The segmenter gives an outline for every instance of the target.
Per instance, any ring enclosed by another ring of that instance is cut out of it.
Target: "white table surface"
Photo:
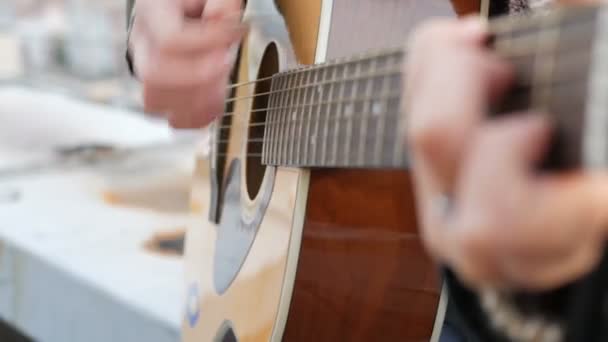
[[[113,204],[106,200],[108,192],[141,193],[162,197],[166,189],[186,197],[194,152],[192,145],[135,156],[121,164],[58,170],[0,178],[0,317],[39,341],[64,342],[178,341],[182,311],[183,266],[181,258],[152,253],[142,246],[156,234],[178,230],[188,223],[187,209],[166,211],[135,204],[131,206]],[[107,108],[71,101],[60,96],[47,95],[18,88],[0,89],[0,169],[22,165],[49,157],[51,147],[95,141],[124,146],[138,146],[172,140],[172,133],[164,124],[143,119],[131,113],[109,112]]]

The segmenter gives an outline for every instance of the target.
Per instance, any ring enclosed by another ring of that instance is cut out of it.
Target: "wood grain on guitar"
[[[284,337],[286,341],[428,341],[432,332],[440,289],[438,275],[434,266],[425,253],[418,235],[412,187],[407,173],[400,171],[327,171],[312,172],[307,215],[290,313]]]

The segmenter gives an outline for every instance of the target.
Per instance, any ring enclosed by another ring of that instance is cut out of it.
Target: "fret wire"
[[[267,121],[263,123],[253,124],[254,125],[262,125],[266,126],[265,130],[269,132],[269,139],[267,144],[265,144],[267,156],[266,161],[267,164],[273,164],[272,156],[273,158],[272,150],[275,139],[274,134],[274,122],[276,119],[275,113],[271,110],[268,110],[267,115]],[[270,95],[269,108],[275,107],[278,96],[274,94]],[[279,78],[273,78],[272,83],[271,89],[276,89],[279,85]]]
[[[281,106],[277,110],[277,114],[279,118],[279,122],[276,128],[278,132],[279,142],[277,145],[277,164],[283,164],[283,151],[286,146],[282,143],[285,139],[285,111],[289,98],[284,91],[281,100]],[[285,89],[290,89],[289,84],[290,80],[289,75],[283,75],[283,84],[285,87]]]
[[[344,115],[348,118],[347,124],[346,145],[345,158],[345,165],[351,165],[348,163],[351,159],[350,155],[353,126],[352,116],[354,115],[354,106],[353,99],[355,99],[357,94],[358,83],[354,82],[352,86],[351,95],[351,103],[347,104],[347,108],[351,108],[352,113],[347,114],[345,109]],[[361,64],[357,64],[355,68],[355,75],[359,75],[361,71]]]
[[[305,156],[305,150],[306,146],[307,138],[305,127],[305,122],[307,111],[305,107],[300,111],[299,116],[300,121],[298,124],[299,131],[298,148],[298,156],[297,161],[299,164],[303,163]],[[308,96],[310,92],[310,89],[304,88],[302,91],[301,104],[305,104],[308,103]],[[310,73],[308,74],[304,74],[302,82],[305,84],[309,83],[310,77]]]
[[[314,163],[318,163],[317,156],[317,151],[319,144],[318,142],[319,138],[319,126],[321,110],[321,105],[323,98],[323,89],[322,85],[318,85],[316,89],[316,94],[321,100],[317,105],[316,112],[316,119],[314,124],[315,128],[315,131],[312,138],[310,142],[312,146],[312,158]],[[320,70],[319,77],[324,81],[324,75],[327,69],[325,68]]]
[[[330,118],[330,110],[331,106],[329,103],[325,108],[324,117],[325,121],[323,137],[322,160],[322,163],[325,164],[327,163],[328,151],[328,145]],[[327,98],[331,99],[333,98],[334,88],[335,82],[332,82],[329,87]],[[335,80],[337,70],[334,65],[334,67],[331,71],[331,76],[329,76],[330,79]]]
[[[277,132],[276,148],[275,155],[275,164],[282,163],[281,159],[281,155],[283,139],[283,132],[282,128],[283,124],[283,114],[280,108],[284,106],[286,102],[287,97],[283,96],[280,100],[280,107],[276,109],[277,123],[275,128]],[[288,76],[281,76],[282,80],[281,85],[282,87],[288,84]]]
[[[383,159],[382,155],[384,144],[384,132],[386,121],[386,117],[389,113],[389,105],[388,101],[384,104],[383,112],[379,116],[377,125],[376,140],[374,158],[374,165],[380,165]],[[383,80],[382,88],[380,92],[380,96],[384,97],[389,93],[390,89],[390,76],[385,76]],[[390,57],[387,57],[388,59],[387,63],[390,63]]]
[[[537,109],[548,111],[550,109],[545,107],[545,106],[550,104],[551,92],[551,87],[542,87],[541,85],[552,81],[554,72],[554,68],[556,61],[555,51],[559,43],[559,35],[560,37],[559,25],[555,25],[557,27],[543,30],[538,34],[539,45],[539,51],[535,57],[532,93],[532,102]],[[546,21],[545,25],[551,25],[551,21]],[[555,19],[559,19],[559,17],[554,17]]]
[[[275,126],[276,136],[275,134],[276,141],[275,139],[274,158],[274,163],[277,164],[281,161],[279,159],[280,155],[279,153],[282,141],[281,128],[282,117],[281,114],[281,110],[275,108],[275,115],[276,119]],[[283,76],[281,78],[281,82],[279,83],[280,87],[285,87],[287,83],[287,77]],[[279,97],[276,104],[279,104],[279,108],[284,102],[286,97]]]
[[[302,122],[298,123],[298,142],[297,163],[301,164],[303,163],[305,144],[306,146],[306,139],[304,125],[304,118],[306,110],[304,108],[299,115],[302,119]],[[301,95],[302,104],[308,103],[308,91],[304,88]],[[309,80],[310,73],[304,74],[302,80],[303,84],[307,84]]]
[[[288,111],[288,131],[290,138],[294,136],[295,132],[295,121],[297,118],[297,108]],[[297,86],[299,83],[299,77],[303,73],[299,73],[292,76],[294,84],[296,84],[295,89],[289,94],[292,98],[292,102],[297,106],[299,105],[298,98],[299,91]],[[295,141],[291,140],[288,147],[288,155],[286,161],[287,163],[292,164],[294,155],[295,147]]]
[[[255,124],[250,124],[249,127],[256,127],[263,126],[259,124],[263,124],[264,128],[264,138],[267,142],[274,138],[271,135],[270,128],[267,124],[271,124],[273,119],[274,119],[272,111],[268,111],[266,115],[266,122]],[[270,153],[270,144],[264,144],[263,147],[264,162],[268,164],[268,157]],[[270,107],[274,107],[274,102],[277,96],[275,95],[270,95],[268,105]],[[275,79],[273,79],[270,87],[271,91],[276,89],[277,84]]]
[[[301,126],[298,122],[298,119],[301,115],[301,111],[297,110],[293,113],[293,132],[292,136],[294,137],[295,141],[293,148],[292,155],[290,159],[292,165],[293,164],[297,163],[299,157],[299,153],[301,145],[300,141],[301,137]],[[301,105],[305,103],[305,99],[302,98],[303,94],[303,88],[297,89],[296,100],[297,105]],[[304,78],[305,74],[302,73],[298,75],[298,83],[300,87],[304,84],[305,80]]]
[[[343,108],[343,103],[339,102],[336,107],[336,111],[335,114],[337,118],[334,133],[334,143],[332,157],[333,155],[332,164],[337,166],[338,160],[339,135],[340,133],[340,118],[342,114]],[[340,85],[339,95],[338,98],[344,98],[345,87],[345,83],[343,81]],[[342,70],[342,76],[345,76],[347,73],[347,67],[343,65]]]
[[[404,144],[400,143],[399,143],[392,145],[394,146],[393,155],[393,166],[398,167],[402,164],[404,156],[405,158],[404,151]],[[398,137],[401,136],[401,125],[397,124],[393,126],[396,126],[392,128],[390,128],[395,130],[394,134]],[[403,100],[400,96],[397,106],[398,111],[400,109],[402,104],[401,101]]]
[[[276,124],[279,119],[277,111],[273,109],[271,109],[268,111],[272,113],[272,120],[270,124],[272,125],[271,130],[272,134],[272,140],[269,145],[270,155],[270,162],[275,165],[277,161],[276,158],[276,149],[279,143],[278,138],[277,126]],[[280,88],[283,82],[281,77],[277,77],[274,81],[276,84],[276,88]],[[274,99],[272,108],[277,106],[280,99],[278,95],[272,95]]]
[[[371,111],[371,102],[374,100],[371,100],[372,94],[371,94],[373,83],[373,78],[367,81],[365,92],[368,100],[363,102],[363,118],[361,122],[360,134],[360,138],[358,158],[358,164],[361,165],[363,164],[365,158],[366,142],[366,138],[369,117],[366,113],[368,112],[368,107]],[[377,64],[377,59],[372,59],[370,63],[370,68],[372,72]]]
[[[272,161],[270,159],[272,155],[270,152],[274,138],[272,129],[274,120],[274,113],[270,109],[266,114],[266,122],[262,122],[249,125],[252,127],[265,126],[263,131],[268,132],[268,137],[267,139],[268,143],[264,145],[264,152],[266,156],[264,159],[264,163],[268,164]],[[274,107],[277,96],[275,95],[269,95],[270,99],[268,102],[268,107]],[[270,88],[272,90],[276,89],[278,80],[279,79],[273,78]]]
[[[304,159],[309,162],[310,154],[309,152],[310,148],[311,134],[311,130],[313,106],[308,106],[308,114],[306,134],[304,144],[305,153],[304,154]],[[310,97],[312,104],[314,97],[314,90],[310,88],[307,88],[307,93]],[[314,74],[314,82],[317,81],[316,77],[316,73],[308,73],[308,80],[312,79]]]
[[[293,86],[295,82],[295,77],[291,74],[287,76],[288,80],[288,87],[292,90],[287,93],[285,97],[287,102],[292,105],[285,107],[282,114],[283,121],[284,123],[282,129],[282,142],[281,161],[283,165],[287,162],[289,154],[289,140],[286,144],[285,141],[288,139],[290,119],[291,114],[290,111],[295,107],[293,104],[293,96],[291,96],[293,90]]]
[[[295,104],[295,108],[291,109],[287,111],[287,120],[288,124],[287,128],[287,132],[289,135],[288,140],[289,138],[287,149],[286,164],[290,165],[292,162],[294,151],[295,141],[293,137],[295,127],[294,123],[296,119],[297,111],[299,105],[298,101],[299,81],[299,77],[303,73],[299,73],[292,75],[292,77],[295,89],[288,94],[291,98],[291,103]]]

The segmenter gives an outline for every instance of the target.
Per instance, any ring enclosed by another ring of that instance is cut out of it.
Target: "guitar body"
[[[306,64],[313,64],[370,50],[402,45],[412,27],[428,16],[452,15],[450,4],[442,1],[378,0],[248,0],[244,18],[252,23],[252,29],[241,48],[235,87],[228,108],[229,115],[220,118],[212,129],[211,137],[198,159],[192,197],[192,222],[187,233],[185,250],[187,286],[182,337],[187,342],[218,341],[426,341],[438,337],[445,308],[440,305],[441,286],[435,266],[424,252],[418,233],[412,188],[407,171],[325,169],[321,170],[263,166],[258,155],[262,147],[255,141],[265,133],[250,125],[265,121],[265,113],[255,110],[266,106],[264,95],[271,89],[263,82],[249,83]]]

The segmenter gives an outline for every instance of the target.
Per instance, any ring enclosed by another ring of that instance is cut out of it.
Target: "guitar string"
[[[354,118],[365,117],[376,117],[380,118],[387,115],[391,113],[385,111],[379,114],[365,111],[366,112],[354,112],[350,115],[337,113],[335,114],[328,113],[322,120],[325,123],[334,123],[341,120],[349,120]],[[274,127],[282,125],[290,125],[309,122],[314,122],[314,120],[307,118],[302,117],[301,119],[295,120],[291,120],[284,122],[278,122],[278,121],[255,124],[254,128],[263,126],[270,127]],[[278,140],[285,141],[290,139],[280,138],[282,139],[247,139],[250,141],[260,142]],[[386,99],[399,99],[401,96],[387,96]],[[216,142],[221,143],[225,143],[230,140],[216,140]],[[247,127],[251,127],[254,125],[250,125]]]
[[[229,104],[246,99],[254,99],[256,98],[275,94],[284,93],[296,90],[304,90],[309,88],[313,88],[326,85],[331,85],[353,81],[362,80],[370,80],[379,77],[383,77],[396,76],[402,74],[400,68],[388,68],[380,72],[376,71],[364,74],[354,77],[335,79],[322,80],[322,81],[315,83],[311,83],[304,85],[295,86],[290,88],[284,88],[280,90],[269,91],[252,95],[228,98],[225,102],[225,104]],[[217,117],[222,117],[234,115],[234,113],[227,112]],[[282,74],[277,74],[278,77],[282,77]],[[295,79],[297,81],[303,81]]]
[[[391,114],[385,111],[380,114],[365,112],[356,112],[346,116],[344,113],[329,114],[323,119],[323,123],[333,123],[341,121],[356,119],[362,117],[374,117],[375,114],[379,116]],[[302,141],[302,137],[290,136],[291,137],[283,136],[284,137],[262,138],[255,138],[247,139],[246,146],[254,144],[271,143],[279,142],[284,144],[297,141]],[[249,125],[249,127],[262,126],[270,127],[284,125],[282,126],[292,125],[305,122],[314,122],[310,117],[306,118],[302,113],[302,119],[297,120],[279,121],[260,123]],[[231,140],[211,138],[213,144],[221,145],[229,143]],[[263,157],[263,153],[249,153],[249,152],[244,155],[249,158],[259,158]],[[401,95],[393,95],[391,96],[385,96],[384,99],[399,99]],[[337,137],[342,136],[339,134],[331,134],[326,137],[333,140]],[[530,88],[534,85],[528,85],[521,88],[523,90]],[[226,153],[215,153],[216,156],[226,156]],[[351,101],[331,101],[337,103],[348,103]],[[219,128],[229,128],[232,126],[222,126]],[[359,100],[365,102],[370,101],[365,99]],[[363,105],[368,107],[372,104],[365,104]],[[545,86],[551,86],[554,84],[549,84]]]
[[[380,96],[360,97],[344,97],[333,100],[304,103],[296,105],[263,108],[250,110],[242,113],[227,113],[222,117],[226,117],[250,113],[269,112],[279,110],[285,110],[281,114],[285,115],[285,112],[292,111],[295,109],[337,104],[345,104],[354,105],[359,102],[375,102],[385,100],[389,100],[393,98],[399,98],[401,94],[399,93],[395,93],[391,94],[381,94]],[[533,87],[552,87],[558,85],[565,80],[559,80],[543,85],[528,83],[518,83],[517,88],[519,92],[524,92]],[[272,126],[269,122],[262,122],[260,123],[251,123],[245,127],[250,127]],[[233,128],[232,124],[213,127],[216,129],[223,130]],[[305,115],[305,113],[298,113],[298,116]],[[334,83],[339,83],[342,81],[337,81]]]
[[[306,84],[278,90],[269,91],[252,95],[228,98],[225,102],[225,104],[235,103],[235,102],[246,99],[255,99],[259,97],[267,96],[295,91],[300,91],[323,86],[341,84],[352,81],[369,81],[379,77],[405,76],[404,75],[400,68],[385,68],[380,72],[376,71],[352,77],[345,78],[324,80],[319,82]],[[223,113],[216,118],[220,119],[225,117],[265,111],[277,109],[288,109],[293,107],[283,106],[285,107],[269,108],[263,108],[255,110],[250,110],[242,113],[230,112]],[[587,51],[582,53],[576,53],[577,57],[583,56],[582,60],[587,59],[589,54]],[[276,76],[280,77],[288,75],[286,74],[279,74],[265,79],[266,81],[270,80]],[[252,83],[263,82],[262,80],[250,82]],[[569,69],[561,70],[566,73],[570,70]],[[296,82],[301,81],[296,79]],[[537,53],[535,57],[539,56]]]

